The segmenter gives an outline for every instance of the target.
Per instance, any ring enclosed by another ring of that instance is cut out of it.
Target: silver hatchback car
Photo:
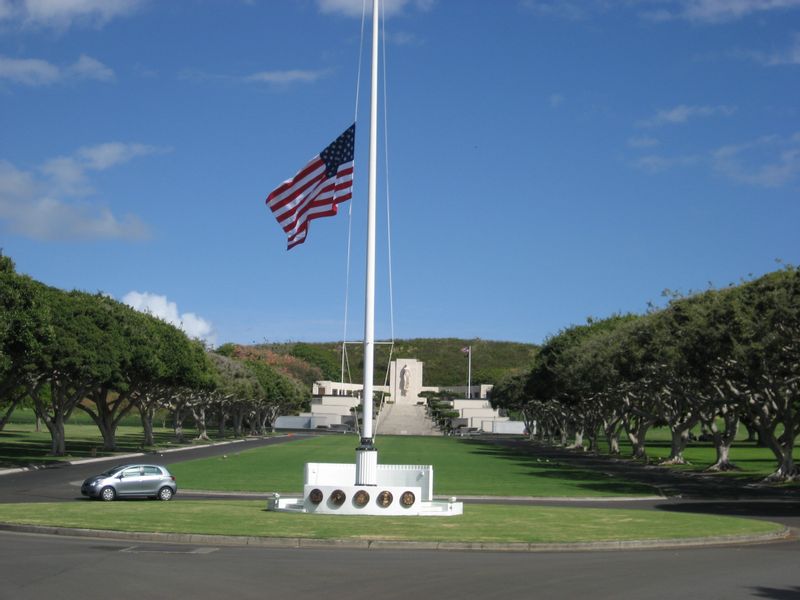
[[[111,501],[119,497],[128,497],[141,496],[155,498],[165,501],[170,500],[177,492],[177,487],[175,479],[165,467],[156,465],[136,464],[128,464],[114,467],[98,475],[86,479],[81,486],[81,493],[91,498],[99,498],[105,501]]]

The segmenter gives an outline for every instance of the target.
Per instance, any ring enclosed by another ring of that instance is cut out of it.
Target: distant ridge
[[[415,358],[425,363],[425,385],[465,385],[467,374],[467,355],[460,350],[468,346],[472,346],[472,384],[487,383],[494,384],[505,374],[530,367],[538,347],[532,344],[476,339],[446,338],[416,338],[395,341],[393,358]],[[340,380],[341,363],[341,342],[286,342],[261,344],[248,346],[227,344],[220,348],[224,353],[266,362],[307,383],[316,379]],[[361,344],[348,345],[347,353],[349,360],[349,380],[355,382],[362,380],[363,352]],[[389,356],[389,345],[377,345],[375,353],[375,382],[382,382]]]

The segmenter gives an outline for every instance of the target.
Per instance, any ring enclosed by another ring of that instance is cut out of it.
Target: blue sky
[[[800,263],[800,0],[387,0],[388,136],[394,295],[394,331],[397,338],[446,336],[538,342],[566,326],[619,312],[641,312],[667,288],[684,292],[724,285],[779,268],[774,259]],[[0,0],[0,245],[23,272],[54,286],[104,292],[179,323],[210,343],[342,339],[348,212],[313,222],[307,242],[287,253],[284,235],[264,204],[265,196],[347,128],[354,116],[362,0]],[[362,337],[367,136],[366,71],[358,110],[349,339]],[[377,337],[390,336],[383,172],[380,183]]]

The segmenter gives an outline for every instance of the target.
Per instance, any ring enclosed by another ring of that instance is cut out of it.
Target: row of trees
[[[101,431],[105,449],[114,450],[119,422],[134,409],[139,412],[144,432],[144,445],[153,445],[153,420],[157,410],[170,410],[177,435],[182,439],[184,418],[191,413],[201,437],[206,438],[209,417],[213,417],[222,430],[230,421],[236,435],[241,435],[246,422],[253,432],[263,433],[279,412],[291,410],[303,402],[307,394],[303,385],[264,364],[242,361],[208,352],[200,342],[191,340],[179,329],[155,317],[137,311],[106,296],[75,291],[68,292],[49,287],[16,272],[11,258],[0,256],[0,430],[6,424],[17,406],[29,402],[52,436],[52,454],[65,454],[65,424],[76,409],[86,412]]]
[[[647,433],[653,426],[668,426],[672,440],[668,463],[680,464],[692,431],[699,425],[713,441],[718,455],[710,470],[732,470],[729,452],[741,424],[773,452],[778,466],[769,479],[777,482],[800,478],[800,472],[792,457],[800,426],[800,268],[789,267],[737,286],[672,299],[666,308],[643,315],[616,316],[567,329],[545,341],[531,369],[505,378],[493,389],[493,403],[518,412],[530,430],[546,441],[583,447],[586,438],[589,450],[597,451],[599,437],[604,436],[611,453],[619,453],[620,435],[627,435],[636,458],[647,460]]]

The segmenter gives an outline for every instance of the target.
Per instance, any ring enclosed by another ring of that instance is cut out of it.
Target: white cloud
[[[0,0],[0,21],[11,18],[14,13],[13,6],[10,0]]]
[[[278,70],[276,71],[263,71],[245,77],[245,81],[250,82],[265,83],[284,86],[296,83],[311,83],[315,82],[327,74],[327,71],[301,70]]]
[[[114,71],[96,59],[86,55],[81,55],[79,59],[74,63],[65,67],[60,67],[44,60],[32,58],[19,59],[0,56],[0,80],[4,79],[16,83],[31,86],[41,86],[77,80],[87,80],[110,81],[115,78]]]
[[[793,44],[785,51],[765,56],[761,62],[769,66],[788,65],[800,65],[800,34],[795,34],[793,38]]]
[[[733,181],[759,187],[774,188],[785,186],[800,178],[800,132],[787,136],[773,135],[738,144],[725,145],[703,155],[691,155],[671,157],[655,154],[643,156],[632,162],[633,166],[651,174],[659,173],[675,168],[700,166]]]
[[[677,167],[687,167],[697,165],[703,161],[700,157],[691,155],[687,156],[669,157],[658,155],[647,155],[636,160],[633,164],[638,168],[650,173],[659,173]]]
[[[114,71],[99,61],[86,55],[81,55],[78,61],[72,65],[67,70],[67,75],[81,79],[90,79],[102,81],[110,81],[115,79]]]
[[[786,10],[800,7],[800,0],[663,0],[664,6],[643,12],[643,17],[656,21],[664,21],[678,19],[682,19],[700,23],[720,23],[743,18],[753,14],[771,11]]]
[[[340,14],[353,17],[361,17],[363,9],[363,0],[317,0],[320,11],[326,14]],[[401,13],[408,7],[412,7],[422,11],[430,10],[435,3],[435,0],[384,0],[383,5],[383,12],[388,17]],[[366,1],[367,13],[371,13],[371,2]]]
[[[589,16],[589,12],[592,6],[584,0],[583,4],[561,0],[521,0],[520,4],[523,8],[541,16],[547,17],[560,18],[571,20],[578,20],[583,19]]]
[[[732,116],[736,111],[736,107],[722,105],[716,106],[695,106],[679,105],[672,108],[659,110],[653,117],[639,122],[638,125],[645,127],[655,127],[667,124],[679,124],[684,123],[691,119],[700,117],[723,116]]]
[[[86,168],[99,171],[107,169],[114,166],[128,162],[134,158],[151,154],[164,152],[164,150],[156,147],[137,143],[129,144],[117,142],[111,142],[88,147],[83,147],[78,150],[77,155],[85,164]]]
[[[393,32],[386,32],[386,39],[388,43],[394,44],[400,46],[419,46],[423,45],[423,41],[418,36],[413,33],[400,31]]]
[[[767,136],[745,143],[720,147],[712,153],[712,167],[718,173],[733,180],[756,186],[772,188],[784,186],[794,180],[800,173],[800,132],[788,137],[776,136]]]
[[[648,136],[639,136],[635,137],[628,138],[628,146],[635,148],[648,148],[660,145],[660,143],[658,139]]]
[[[22,170],[5,161],[0,161],[0,218],[12,232],[31,238],[41,240],[105,239],[142,239],[148,237],[148,227],[133,213],[118,218],[106,206],[98,206],[78,199],[93,192],[88,176],[90,172],[102,171],[146,154],[160,153],[166,150],[139,144],[122,144],[116,142],[78,149],[74,155],[53,158],[43,163],[38,169],[30,171]]]
[[[0,19],[14,20],[26,26],[40,26],[66,29],[77,23],[82,23],[94,26],[102,26],[114,18],[129,15],[141,7],[148,0],[0,0]]]
[[[0,56],[0,80],[5,79],[13,82],[31,86],[47,85],[57,82],[61,77],[61,72],[59,68],[43,60],[37,59],[17,59]]]
[[[122,298],[122,302],[141,312],[145,312],[163,320],[183,330],[189,337],[202,340],[212,345],[215,341],[215,336],[212,324],[194,313],[180,313],[176,303],[168,300],[166,296],[144,292],[131,291]]]

